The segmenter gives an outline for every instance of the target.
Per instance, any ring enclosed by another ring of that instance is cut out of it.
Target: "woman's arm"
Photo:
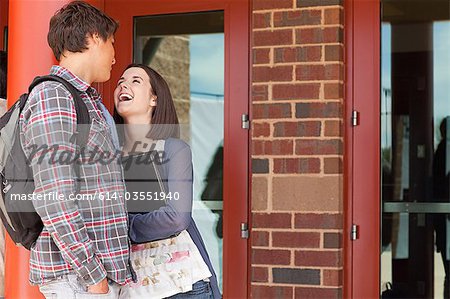
[[[171,193],[172,200],[167,200],[165,206],[151,212],[143,214],[129,214],[130,237],[133,242],[139,243],[152,241],[167,238],[180,232],[188,228],[191,222],[193,183],[192,156],[190,148],[187,144],[180,140],[176,139],[167,139],[165,145],[165,154],[162,166],[165,170],[165,175],[168,181],[168,189],[165,193]],[[179,193],[179,200],[174,200],[174,193]]]

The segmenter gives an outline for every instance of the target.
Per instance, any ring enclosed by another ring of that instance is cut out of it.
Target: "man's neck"
[[[67,58],[62,58],[59,65],[67,69],[72,73],[81,79],[89,85],[93,83],[91,72],[91,71],[85,66],[90,64],[85,63],[83,57],[79,56],[82,53],[71,53],[70,56],[66,57]]]

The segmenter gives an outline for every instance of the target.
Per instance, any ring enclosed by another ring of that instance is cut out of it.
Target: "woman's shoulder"
[[[189,144],[184,141],[180,139],[174,138],[169,138],[165,140],[165,150],[171,150],[175,152],[186,149],[190,150],[190,148]]]

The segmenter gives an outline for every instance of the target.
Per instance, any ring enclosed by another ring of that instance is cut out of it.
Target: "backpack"
[[[39,236],[43,228],[42,220],[35,210],[31,200],[17,200],[17,198],[12,198],[12,194],[28,195],[33,193],[35,189],[32,170],[29,162],[22,148],[20,138],[19,119],[21,113],[28,99],[29,94],[35,86],[45,81],[53,81],[61,83],[72,95],[77,116],[77,132],[71,137],[71,142],[80,145],[86,144],[89,131],[90,118],[86,104],[82,100],[79,92],[75,87],[65,80],[58,76],[51,75],[47,76],[36,77],[28,88],[28,93],[21,95],[19,99],[0,119],[0,217],[7,231],[11,238],[17,245],[22,246],[29,250]],[[74,163],[76,178],[80,181],[80,167],[79,163]],[[80,151],[77,147],[77,157]],[[79,192],[79,184],[76,184],[78,190]]]

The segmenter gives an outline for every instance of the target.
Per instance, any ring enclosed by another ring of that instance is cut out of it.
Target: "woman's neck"
[[[123,120],[125,121],[124,128],[125,138],[124,151],[129,153],[136,152],[141,152],[150,151],[153,140],[147,136],[151,128],[150,119],[143,119],[135,118],[129,119],[129,118]]]

